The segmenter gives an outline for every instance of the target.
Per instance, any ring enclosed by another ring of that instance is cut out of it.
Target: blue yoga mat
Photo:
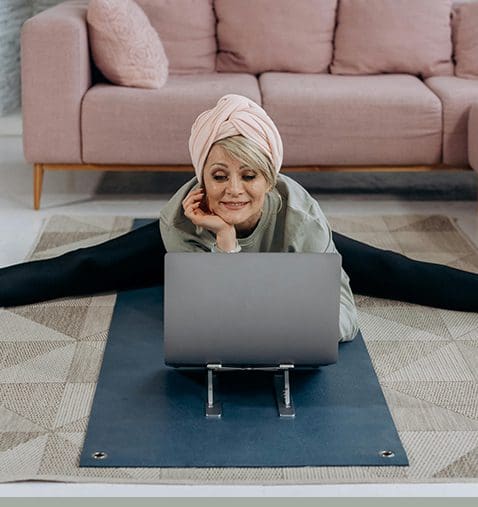
[[[162,335],[163,323],[163,287],[144,289],[118,293],[79,467],[239,467],[391,465],[408,465],[408,461],[384,398],[360,332],[353,342],[339,344],[339,362],[314,370],[299,370],[291,372],[291,391],[297,415],[292,419],[279,418],[277,410],[272,372],[242,371],[222,372],[217,374],[217,393],[222,403],[222,419],[207,419],[204,414],[207,395],[207,379],[205,370],[176,370],[164,364]]]

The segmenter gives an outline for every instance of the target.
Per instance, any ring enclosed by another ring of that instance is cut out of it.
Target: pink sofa
[[[190,162],[187,143],[192,122],[199,113],[213,106],[219,97],[230,92],[245,95],[262,105],[275,121],[284,141],[284,165],[286,170],[365,169],[377,170],[457,167],[478,169],[477,148],[469,143],[469,121],[478,122],[477,114],[469,115],[472,104],[478,101],[478,77],[458,77],[453,57],[452,12],[452,0],[424,0],[424,10],[390,24],[398,30],[395,35],[381,17],[391,2],[416,0],[260,0],[137,0],[159,34],[169,60],[169,77],[161,89],[144,89],[111,85],[95,67],[90,55],[86,18],[87,0],[69,0],[29,19],[22,28],[22,88],[25,159],[34,165],[34,208],[39,208],[43,174],[46,169],[154,170],[189,170]],[[432,1],[437,7],[435,19],[426,3]],[[361,17],[366,2],[368,14]]]

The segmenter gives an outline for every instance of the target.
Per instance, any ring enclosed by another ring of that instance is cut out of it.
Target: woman
[[[243,252],[336,252],[330,228],[317,202],[295,181],[285,176],[278,177],[282,161],[282,143],[275,125],[262,108],[245,97],[228,95],[219,100],[215,108],[200,115],[193,126],[189,145],[196,176],[182,187],[161,211],[160,218],[161,235],[167,251],[206,251],[230,253]],[[340,299],[339,341],[352,340],[358,331],[357,314],[347,273],[342,268]]]
[[[462,311],[478,311],[478,275],[435,264],[416,261],[390,251],[381,250],[332,232],[317,202],[295,180],[278,174],[282,163],[282,143],[275,125],[263,109],[248,98],[237,95],[226,95],[220,99],[215,107],[201,114],[192,125],[189,148],[196,176],[180,188],[161,211],[159,228],[158,221],[101,244],[69,252],[56,258],[14,265],[0,270],[0,306],[14,306],[62,297],[143,287],[163,283],[163,256],[166,251],[205,251],[233,253],[240,251],[330,252],[338,251],[342,256],[340,323],[340,337],[342,341],[353,339],[357,331],[357,318],[351,288],[357,293]]]

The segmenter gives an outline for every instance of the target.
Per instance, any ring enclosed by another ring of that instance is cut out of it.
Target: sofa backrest
[[[452,32],[454,53],[455,71],[455,75],[459,77],[471,79],[478,79],[478,0],[459,1],[454,3],[452,13]]]
[[[247,72],[255,74],[270,71],[349,74],[409,73],[424,77],[439,75],[453,75],[451,28],[450,20],[452,0],[213,0],[217,21],[218,52],[216,70],[220,72]]]
[[[135,0],[143,9],[160,36],[168,58],[170,74],[182,74],[218,72],[245,72],[255,74],[271,71],[307,73],[324,73],[331,72],[339,74],[408,73],[424,77],[436,75],[452,75],[454,71],[452,29],[454,21],[452,7],[478,0],[237,0]],[[403,3],[402,14],[395,19],[386,13],[377,15],[377,11],[385,11]],[[351,5],[357,12],[357,19],[349,19],[350,15],[341,18],[341,14],[350,10]],[[377,31],[366,27],[373,19],[382,24]],[[390,22],[390,29],[382,26]],[[375,11],[370,17],[370,8]],[[398,26],[401,18],[403,27]]]
[[[136,0],[148,17],[152,25],[159,34],[169,61],[169,74],[178,74],[205,73],[215,71],[217,47],[216,42],[216,21],[213,8],[213,0]]]
[[[214,5],[218,22],[217,27],[218,50],[217,70],[221,72],[247,72],[255,74],[270,71],[283,71],[305,73],[326,73],[332,59],[333,49],[333,39],[337,4],[336,0],[215,0]]]
[[[388,73],[408,73],[424,77],[453,75],[451,28],[450,20],[452,0],[340,0],[337,18],[337,25],[334,41],[334,59],[331,69],[332,74],[357,75]]]

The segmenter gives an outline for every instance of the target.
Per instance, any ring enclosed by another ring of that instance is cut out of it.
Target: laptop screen
[[[179,252],[165,254],[164,329],[165,363],[172,366],[205,366],[212,363],[233,366],[277,366],[284,363],[299,366],[317,366],[336,362],[338,353],[340,280],[341,258],[337,253],[247,253],[232,254]]]

